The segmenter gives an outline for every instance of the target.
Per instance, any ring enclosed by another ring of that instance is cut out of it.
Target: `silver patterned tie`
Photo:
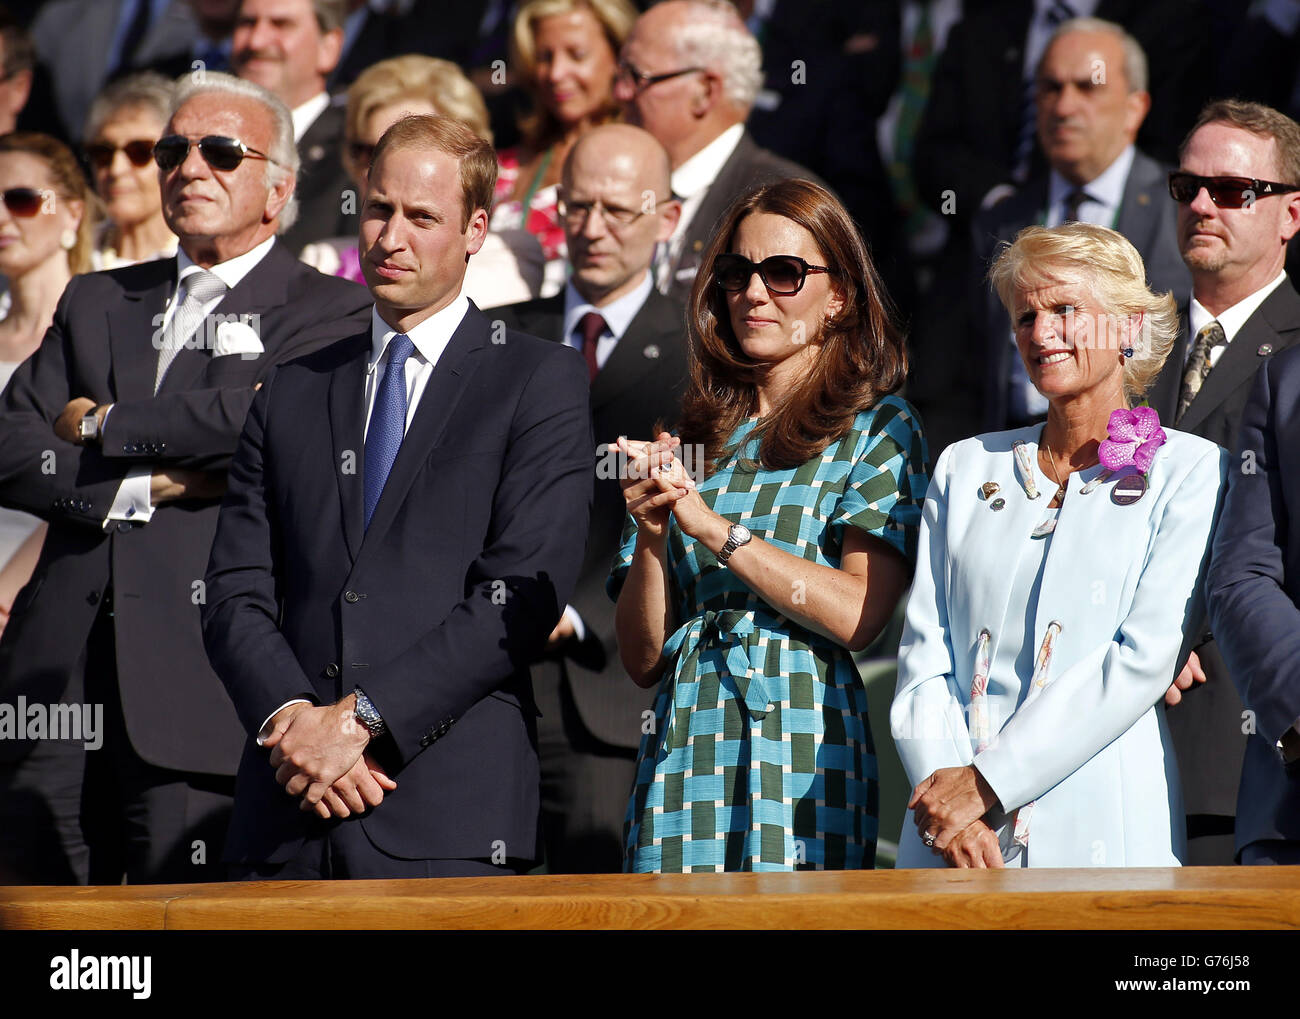
[[[1180,420],[1201,388],[1212,367],[1210,356],[1211,350],[1226,343],[1226,334],[1216,319],[1199,330],[1189,356],[1182,384],[1175,424]]]
[[[162,344],[159,350],[154,387],[155,395],[160,388],[167,372],[175,358],[200,325],[204,317],[204,307],[208,302],[225,294],[228,288],[224,282],[208,270],[200,270],[186,277],[184,284],[186,293],[184,300],[161,335]]]

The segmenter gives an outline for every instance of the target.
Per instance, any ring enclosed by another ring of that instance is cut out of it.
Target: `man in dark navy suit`
[[[0,403],[0,503],[42,516],[51,524],[34,576],[16,599],[0,648],[0,707],[26,704],[102,705],[106,730],[103,748],[89,752],[66,741],[0,739],[0,882],[182,882],[217,879],[243,732],[203,649],[199,616],[203,574],[228,465],[254,392],[275,364],[352,334],[367,319],[369,295],[357,285],[322,275],[300,263],[275,235],[292,221],[296,160],[289,110],[261,87],[213,72],[181,89],[157,156],[165,217],[181,241],[178,257],[72,279],[39,350],[17,370]]]
[[[668,240],[677,222],[681,204],[670,197],[668,154],[650,133],[629,125],[606,125],[585,133],[571,149],[563,169],[561,197],[571,275],[563,294],[493,311],[506,325],[580,349],[588,361],[594,436],[599,445],[625,435],[641,439],[657,434],[655,424],[673,425],[686,377],[684,310],[678,301],[654,290],[651,266],[657,243]],[[616,474],[598,446],[593,468],[593,508],[585,558],[577,589],[534,672],[539,705],[543,819],[547,868],[553,874],[621,871],[623,820],[635,774],[635,760],[652,697],[628,678],[618,657],[613,626],[614,606],[604,588],[628,512]]]
[[[1300,685],[1295,681],[1300,615],[1296,605],[1298,544],[1288,536],[1297,490],[1296,348],[1300,343],[1300,297],[1283,269],[1287,243],[1300,231],[1300,125],[1273,108],[1226,99],[1209,105],[1186,142],[1171,188],[1179,199],[1180,248],[1195,280],[1187,324],[1152,392],[1151,401],[1174,426],[1235,447],[1237,457],[1216,538],[1208,585],[1209,631],[1193,634],[1193,654],[1169,695],[1169,721],[1188,793],[1189,839],[1222,837],[1233,829],[1227,784],[1240,766],[1235,819],[1235,855],[1241,863],[1300,863]]]
[[[460,293],[467,262],[483,244],[496,174],[494,151],[460,123],[445,117],[408,117],[389,128],[376,147],[362,211],[360,259],[376,307],[367,331],[279,370],[255,399],[234,463],[208,570],[204,630],[207,648],[250,737],[241,764],[227,855],[237,877],[286,879],[457,876],[518,873],[532,864],[538,843],[538,769],[534,702],[527,668],[559,620],[581,565],[591,494],[591,440],[585,364],[576,350],[496,327]]]

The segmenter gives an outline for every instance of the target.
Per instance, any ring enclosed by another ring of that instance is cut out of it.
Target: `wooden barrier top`
[[[1300,867],[1193,867],[1181,869],[931,870],[741,874],[534,876],[504,878],[71,887],[0,887],[0,928],[68,930],[456,930],[737,929],[1044,930],[1300,929]]]

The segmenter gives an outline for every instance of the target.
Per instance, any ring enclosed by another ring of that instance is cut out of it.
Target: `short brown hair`
[[[826,260],[832,285],[843,299],[840,311],[826,318],[819,335],[808,339],[822,348],[810,371],[790,396],[749,434],[760,440],[759,457],[764,467],[785,468],[801,465],[848,431],[856,414],[901,388],[907,373],[906,350],[886,291],[853,220],[839,200],[825,188],[805,179],[784,179],[758,188],[732,203],[704,254],[687,306],[690,380],[683,401],[679,431],[684,444],[703,444],[706,474],[715,471],[730,452],[726,445],[734,431],[757,407],[757,385],[763,369],[743,352],[732,328],[725,294],[717,284],[712,267],[718,255],[730,251],[738,225],[750,214],[769,213],[785,218],[806,229]]]
[[[1236,99],[1223,99],[1211,102],[1203,108],[1197,121],[1180,146],[1179,155],[1181,160],[1194,134],[1202,127],[1212,123],[1223,123],[1275,141],[1280,184],[1300,185],[1300,124],[1281,112],[1264,104]]]
[[[466,229],[474,211],[480,209],[490,212],[497,178],[497,160],[493,148],[461,121],[444,115],[410,115],[397,120],[379,139],[372,157],[372,168],[377,165],[382,155],[391,148],[433,149],[455,157],[459,160],[458,178],[462,191],[464,209],[461,230]]]
[[[73,247],[67,252],[70,271],[74,274],[89,272],[92,268],[91,255],[100,206],[73,152],[60,141],[48,135],[36,132],[13,132],[0,136],[0,153],[26,153],[41,159],[48,166],[53,189],[59,198],[83,202],[83,210]]]

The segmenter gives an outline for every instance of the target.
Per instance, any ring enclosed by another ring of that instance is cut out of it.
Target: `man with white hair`
[[[1150,107],[1145,54],[1136,39],[1117,23],[1095,18],[1077,18],[1062,23],[1048,41],[1035,73],[1035,98],[1038,140],[1049,163],[1049,172],[1026,183],[1015,195],[978,214],[975,223],[975,285],[981,292],[983,315],[977,326],[983,334],[985,376],[985,427],[991,430],[1021,426],[1046,415],[1047,401],[1034,389],[1015,350],[1013,331],[1005,309],[983,279],[1000,242],[1012,240],[1022,228],[1035,224],[1053,226],[1069,221],[1082,221],[1109,227],[1124,235],[1142,255],[1149,284],[1159,292],[1173,291],[1180,304],[1187,299],[1192,281],[1178,251],[1174,221],[1176,206],[1167,199],[1166,168],[1135,148],[1135,139]]]
[[[615,96],[624,106],[627,121],[652,133],[670,155],[673,195],[682,200],[682,215],[666,251],[655,266],[659,289],[685,301],[699,268],[699,260],[717,221],[736,198],[760,184],[791,177],[820,181],[813,173],[758,146],[743,126],[762,84],[761,49],[731,4],[718,0],[667,0],[642,13],[624,45],[615,82]]]
[[[229,463],[254,393],[276,364],[349,335],[369,321],[367,291],[303,266],[276,236],[292,221],[296,155],[289,111],[275,96],[255,84],[215,72],[179,88],[169,122],[154,149],[167,224],[180,238],[177,257],[78,277],[67,286],[41,347],[16,372],[0,401],[0,504],[42,516],[50,526],[32,581],[18,595],[0,645],[0,801],[0,883],[190,882],[222,876],[219,860],[244,735],[225,690],[209,666],[200,631],[204,571]],[[102,715],[101,747],[31,728],[6,732],[3,723],[35,705],[88,705]]]

